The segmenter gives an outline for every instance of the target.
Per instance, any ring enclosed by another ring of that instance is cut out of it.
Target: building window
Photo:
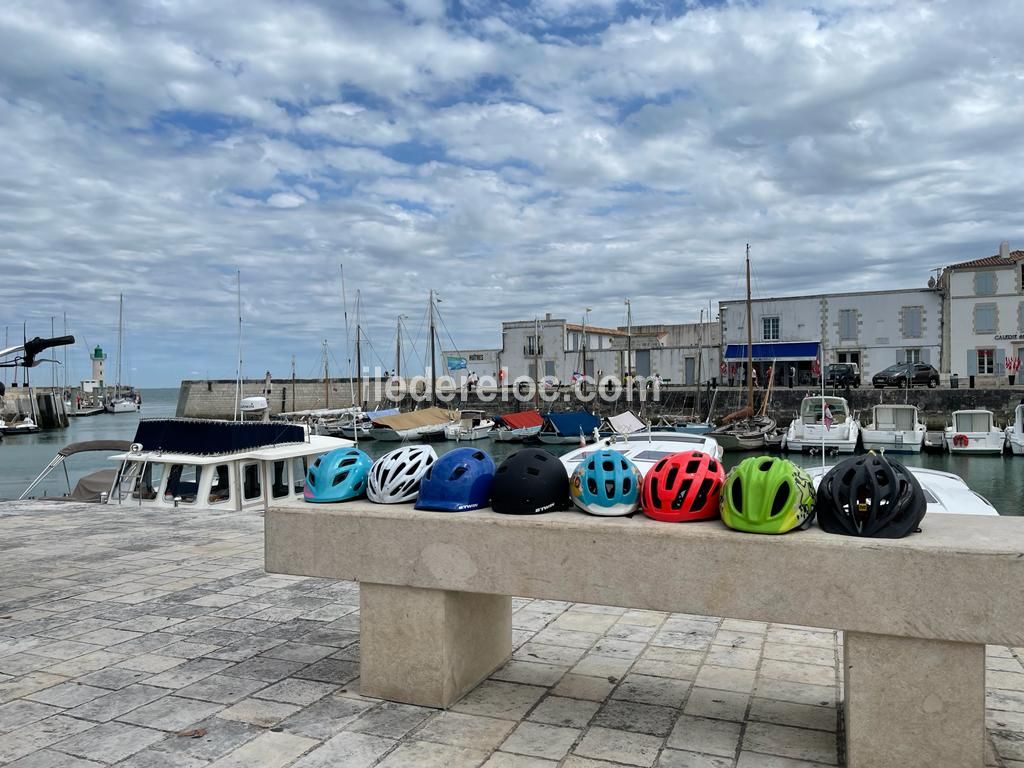
[[[762,341],[778,341],[780,338],[780,317],[762,317]]]
[[[995,371],[995,362],[994,364],[995,353],[995,349],[977,349],[978,374],[993,374]]]
[[[545,376],[555,376],[555,361],[548,360],[544,362]]]
[[[1020,302],[1018,305],[1018,332],[1024,333],[1024,302]]]
[[[917,306],[907,306],[902,308],[903,332],[904,338],[921,338],[923,334],[922,328],[922,324],[923,307]]]
[[[857,337],[857,310],[853,309],[839,310],[839,340],[855,340]]]
[[[996,274],[993,272],[976,272],[974,278],[975,290],[975,294],[981,296],[994,295],[996,292]]]
[[[921,348],[909,348],[905,350],[905,363],[912,363],[916,364],[921,362]]]
[[[995,303],[987,303],[985,304],[976,304],[974,307],[974,330],[976,334],[991,333],[997,333],[997,308]]]

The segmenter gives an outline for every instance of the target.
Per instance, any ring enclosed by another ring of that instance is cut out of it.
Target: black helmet
[[[903,465],[884,456],[869,455],[849,458],[834,466],[822,479],[817,491],[816,510],[820,527],[831,533],[855,536],[883,538],[902,538],[918,529],[927,509],[927,501],[918,480]]]
[[[568,475],[561,461],[543,449],[524,448],[506,458],[497,469],[492,490],[492,507],[495,512],[507,514],[536,514],[566,508],[569,502],[569,486]]]

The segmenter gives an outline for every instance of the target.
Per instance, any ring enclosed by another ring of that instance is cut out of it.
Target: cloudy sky
[[[299,376],[315,375],[324,338],[342,368],[346,357],[340,267],[343,263],[352,318],[356,288],[362,292],[362,318],[376,352],[390,366],[399,313],[422,351],[427,291],[438,288],[445,322],[459,348],[497,346],[502,319],[529,319],[546,311],[578,321],[588,305],[596,324],[624,323],[624,297],[631,297],[635,323],[694,321],[707,301],[740,296],[744,243],[751,242],[758,296],[922,285],[937,265],[995,253],[1002,238],[1020,248],[1024,155],[1024,4],[1013,0],[754,2],[543,0],[534,3],[481,0],[238,0],[6,0],[0,10],[0,333],[44,335],[63,312],[81,343],[72,374],[86,375],[85,344],[116,348],[117,293],[126,294],[127,362],[135,385],[175,385],[182,378],[233,377],[237,344],[235,270],[241,270],[246,374],[288,376],[293,353]]]

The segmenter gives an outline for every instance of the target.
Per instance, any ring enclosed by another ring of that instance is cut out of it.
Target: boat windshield
[[[801,405],[801,418],[805,424],[822,423],[824,410],[821,397],[805,398]],[[824,397],[833,420],[836,423],[845,421],[848,415],[848,410],[845,400],[841,398]]]
[[[987,432],[991,430],[992,426],[992,415],[987,412],[964,412],[955,414],[955,428],[956,432],[972,433]]]

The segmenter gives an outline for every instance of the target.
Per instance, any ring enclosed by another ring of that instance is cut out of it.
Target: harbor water
[[[15,499],[64,445],[74,442],[103,439],[132,440],[140,416],[144,418],[167,418],[175,415],[178,397],[177,388],[142,390],[143,404],[141,414],[106,414],[72,419],[69,428],[6,438],[0,442],[0,499]],[[986,497],[1002,515],[1024,515],[1024,457],[923,454],[900,456],[906,464],[951,472],[963,478],[974,491]],[[498,462],[522,446],[486,439],[470,443],[440,442],[432,444],[439,454],[457,447],[474,446],[486,451]],[[113,465],[104,460],[102,454],[80,454],[72,457],[68,463],[71,485],[84,474]],[[57,470],[40,490],[38,494],[60,495],[66,492],[67,485],[62,471]],[[374,458],[394,448],[399,444],[368,441],[359,445]],[[788,457],[805,466],[820,465],[822,457],[790,454]],[[576,445],[544,445],[545,449],[559,454],[575,449]],[[725,456],[726,465],[731,466],[751,454],[731,453]],[[827,457],[827,464],[837,462],[837,457]]]

